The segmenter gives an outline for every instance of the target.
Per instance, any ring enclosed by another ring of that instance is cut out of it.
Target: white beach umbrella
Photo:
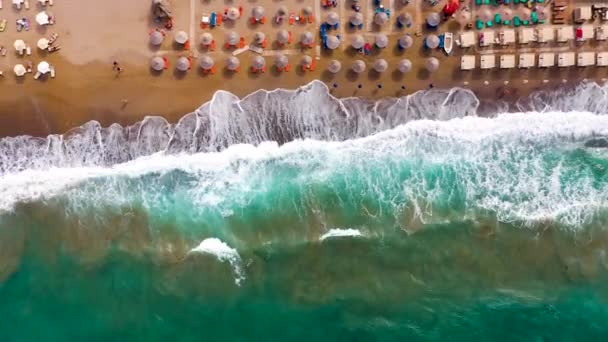
[[[408,34],[399,38],[398,43],[401,48],[406,49],[410,48],[413,44],[413,38]]]
[[[352,65],[352,67],[351,67],[354,72],[359,74],[364,72],[366,68],[365,62],[361,60],[355,60]]]
[[[306,55],[302,58],[301,62],[304,66],[308,67],[312,65],[312,57],[308,55]]]
[[[388,39],[386,35],[381,33],[379,34],[377,34],[375,38],[375,45],[379,48],[386,48],[388,44]]]
[[[162,43],[164,39],[164,35],[159,31],[155,30],[156,31],[151,32],[149,39],[150,44],[157,46],[161,44]]]
[[[188,58],[182,56],[177,59],[176,64],[175,66],[178,71],[180,71],[184,72],[189,70],[190,66],[190,62]]]
[[[525,7],[522,7],[517,10],[519,15],[520,19],[525,20],[531,20],[531,11],[530,9]]]
[[[505,7],[501,7],[500,12],[499,12],[502,20],[511,20],[513,17],[513,12],[509,7],[503,6]]]
[[[164,69],[165,63],[164,59],[162,57],[156,56],[150,60],[150,68],[156,71],[161,71]]]
[[[388,64],[386,60],[384,59],[379,59],[375,61],[373,65],[374,70],[379,73],[385,72],[388,68]]]
[[[375,24],[380,26],[385,25],[388,21],[388,15],[384,12],[379,12],[375,14],[374,18],[374,22]]]
[[[276,57],[275,61],[275,65],[280,68],[285,68],[288,64],[288,57],[284,54],[278,54]]]
[[[541,8],[537,8],[536,13],[537,11],[538,19],[541,20],[548,20],[549,18],[549,9],[546,7],[539,7]]]
[[[283,16],[287,15],[288,11],[287,7],[285,6],[279,6],[279,8],[277,10],[277,15],[279,16]]]
[[[410,71],[412,67],[411,61],[408,59],[402,59],[398,64],[398,70],[402,73],[406,73]]]
[[[254,19],[259,20],[264,17],[265,10],[264,9],[262,6],[255,6],[252,10],[252,16]]]
[[[238,58],[234,56],[230,56],[227,60],[226,68],[229,70],[234,71],[238,69],[240,65],[240,62]]]
[[[239,37],[237,33],[233,31],[231,31],[227,33],[226,38],[226,42],[230,45],[236,45],[239,41]]]
[[[326,39],[326,44],[329,49],[336,49],[340,44],[340,40],[334,35],[328,35]]]
[[[49,18],[48,14],[44,11],[39,13],[38,13],[35,18],[35,21],[40,25],[45,25],[49,24]]]
[[[257,55],[253,57],[252,64],[253,68],[257,69],[261,69],[266,65],[265,60],[262,56],[258,55]]]
[[[478,17],[481,21],[486,22],[492,20],[492,13],[489,8],[481,8],[477,13]]]
[[[210,33],[206,32],[202,34],[201,37],[200,41],[201,45],[205,45],[206,46],[211,44],[213,40],[213,35]]]
[[[471,21],[471,13],[470,11],[460,10],[456,15],[456,19],[459,23],[460,25],[464,26],[467,24]]]
[[[365,42],[365,41],[362,35],[356,34],[358,35],[353,35],[351,39],[351,46],[355,49],[360,49],[364,46]]]
[[[214,65],[214,59],[209,56],[205,55],[199,58],[199,67],[203,69],[203,70],[207,70],[211,69]]]
[[[438,36],[433,34],[429,34],[425,39],[425,43],[428,48],[433,49],[434,49],[438,47],[440,42]]]
[[[300,39],[302,44],[307,45],[309,45],[313,43],[314,39],[314,37],[312,33],[308,31],[304,31],[301,35]]]
[[[46,50],[49,46],[49,40],[45,38],[40,38],[37,43],[37,47],[42,50]]]
[[[257,44],[261,44],[265,41],[266,37],[264,33],[259,31],[254,33],[254,42]],[[236,43],[237,42],[233,43],[236,44]],[[238,43],[238,40],[237,41]]]
[[[228,10],[227,15],[228,19],[233,20],[237,20],[240,16],[240,11],[235,7],[230,7]]]
[[[363,24],[363,16],[361,13],[357,12],[356,12],[352,14],[349,20],[352,25],[354,26],[358,26],[362,24]]]
[[[37,66],[37,71],[43,74],[45,74],[49,72],[50,70],[50,66],[48,62],[44,61],[41,61]]]
[[[281,44],[286,44],[290,41],[289,40],[290,35],[288,31],[284,29],[282,29],[277,32],[277,41]]]
[[[16,64],[13,69],[16,76],[20,77],[25,75],[26,71],[26,68],[21,64]]]
[[[426,20],[428,26],[434,27],[438,26],[440,21],[440,17],[438,13],[437,13],[434,12],[427,15]]]
[[[303,9],[303,13],[307,15],[311,15],[313,14],[313,10],[312,7],[308,6],[305,6]]]
[[[188,40],[188,34],[184,31],[178,31],[175,35],[174,40],[179,44],[185,44]]]
[[[15,39],[14,46],[15,50],[20,52],[26,49],[26,45],[24,41],[20,39],[16,40]]]
[[[340,19],[338,14],[335,12],[329,12],[326,17],[326,23],[332,26],[338,24]]]
[[[438,59],[434,57],[429,57],[425,62],[425,68],[430,72],[435,72],[439,67],[439,61]]]
[[[327,70],[330,72],[335,74],[341,70],[341,62],[337,60],[331,60],[327,67]]]
[[[403,25],[406,26],[411,25],[412,21],[412,17],[410,13],[406,12],[407,13],[403,13],[397,17],[398,22]]]

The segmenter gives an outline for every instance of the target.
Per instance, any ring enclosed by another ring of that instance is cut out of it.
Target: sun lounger
[[[290,13],[288,21],[289,25],[293,25],[295,22],[295,13],[291,12],[293,13]]]
[[[27,9],[28,11],[30,7],[29,0],[25,0],[24,3],[26,11]]]
[[[38,72],[34,75],[34,79],[39,79],[42,74],[39,72]]]
[[[31,49],[30,45],[29,47],[28,45],[26,48],[26,55],[30,56],[32,54]]]
[[[50,76],[51,78],[55,78],[55,69],[54,67],[50,67]]]
[[[3,7],[3,0],[0,0],[0,9],[4,8]]]
[[[0,32],[4,32],[6,28],[7,24],[7,20],[6,19],[2,19],[0,22]]]

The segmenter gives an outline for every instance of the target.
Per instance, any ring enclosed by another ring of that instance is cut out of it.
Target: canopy
[[[356,73],[361,73],[365,71],[366,67],[365,62],[361,60],[355,60],[352,65],[352,70]]]
[[[157,57],[153,57],[150,61],[150,68],[156,71],[161,71],[164,69],[165,63],[164,59],[162,57],[156,56]]]
[[[38,13],[35,18],[35,21],[40,25],[45,25],[49,24],[49,18],[48,14],[44,11],[39,13]]]
[[[226,42],[230,45],[236,45],[239,41],[239,37],[237,33],[233,31],[231,31],[227,33],[226,38]]]
[[[310,66],[312,63],[312,57],[308,55],[306,55],[302,58],[301,63],[306,66]]]
[[[254,41],[258,44],[262,44],[265,40],[266,38],[264,33],[259,31],[254,33]],[[232,42],[231,45],[233,45],[237,43],[238,41],[238,36],[234,44]]]
[[[179,71],[185,72],[186,71],[190,68],[190,60],[187,58],[182,56],[177,59],[175,67]]]
[[[228,70],[232,70],[233,71],[238,69],[240,65],[240,62],[238,58],[234,56],[230,56],[227,60],[227,66],[226,66]]]
[[[356,49],[360,49],[364,46],[365,42],[365,41],[362,35],[356,34],[357,35],[353,35],[351,39],[351,46]]]
[[[440,41],[438,36],[433,34],[429,34],[425,39],[425,43],[428,48],[433,49],[437,48],[439,45]]]
[[[26,49],[26,45],[24,41],[20,39],[16,40],[15,39],[14,46],[15,50],[19,51],[20,52]]]
[[[184,31],[178,31],[175,35],[174,40],[179,44],[185,44],[188,40],[188,34]]]
[[[239,18],[240,16],[240,11],[235,7],[230,7],[228,10],[227,15],[228,19],[233,20],[235,20]]]
[[[426,60],[425,65],[426,69],[430,72],[432,72],[436,71],[439,67],[439,61],[438,59],[434,57],[431,57]]]
[[[37,47],[42,50],[46,50],[49,46],[49,40],[45,38],[40,38],[37,43]]]
[[[332,26],[338,24],[339,22],[339,17],[337,13],[335,12],[329,12],[326,17],[326,23]]]
[[[258,69],[260,69],[264,67],[266,63],[265,64],[265,59],[261,56],[259,55],[257,55],[253,58],[252,63],[253,68]]]
[[[385,72],[388,68],[388,64],[386,60],[384,59],[379,59],[375,61],[373,65],[374,70],[379,73]]]
[[[205,55],[199,58],[199,65],[201,69],[207,70],[211,69],[214,65],[214,59],[209,56]]]
[[[209,45],[212,43],[213,39],[213,37],[211,33],[206,32],[201,35],[201,39],[200,41],[202,45]]]
[[[375,14],[374,19],[374,23],[381,26],[387,23],[388,21],[388,15],[384,12],[379,12]]]
[[[341,63],[337,60],[331,60],[327,68],[328,71],[335,74],[336,73],[340,71],[341,67]]]
[[[149,40],[150,44],[157,46],[161,44],[163,42],[164,38],[164,35],[159,31],[155,30],[150,33],[150,35]]]
[[[438,26],[440,21],[440,17],[439,14],[435,13],[431,13],[427,15],[426,20],[428,26],[432,27],[436,27]]]
[[[398,43],[401,48],[405,49],[410,48],[413,44],[413,38],[408,34],[399,38]]]
[[[278,54],[276,57],[275,61],[275,65],[280,68],[285,68],[288,64],[288,57],[284,54]]]
[[[26,71],[26,68],[21,64],[16,64],[13,69],[16,76],[20,77],[25,75]]]
[[[282,29],[277,32],[277,41],[281,44],[286,44],[290,41],[289,40],[290,35],[288,31],[284,29]]]
[[[265,10],[264,9],[262,6],[255,6],[252,10],[252,16],[254,19],[259,20],[264,17]]]
[[[326,44],[329,49],[335,49],[340,46],[340,41],[338,37],[333,35],[328,35],[326,40]]]
[[[37,71],[43,74],[45,74],[49,72],[50,70],[50,66],[48,62],[44,61],[41,61],[37,66]]]
[[[402,73],[406,73],[410,71],[412,67],[411,61],[408,59],[402,59],[398,64],[398,70]]]
[[[362,24],[363,24],[363,16],[361,13],[357,12],[353,14],[352,14],[350,18],[350,23],[354,26],[358,26]]]
[[[304,31],[301,35],[301,43],[307,45],[312,44],[314,40],[313,34],[312,33],[308,31]]]
[[[385,48],[388,44],[388,39],[386,35],[384,34],[377,34],[375,38],[375,43],[377,47],[381,48]]]

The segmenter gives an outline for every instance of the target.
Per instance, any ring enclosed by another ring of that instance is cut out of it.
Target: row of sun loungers
[[[505,46],[517,43],[523,45],[531,43],[543,43],[554,42],[566,43],[573,40],[580,41],[586,41],[594,38],[599,41],[603,41],[608,40],[608,25],[604,25],[596,27],[590,25],[575,26],[563,26],[556,29],[549,27],[543,27],[533,28],[527,27],[516,30],[512,29],[494,30],[486,30],[478,33],[471,31],[463,32],[460,36],[458,43],[463,48],[468,48],[478,44],[482,47],[487,47],[495,45],[500,45]]]
[[[558,53],[548,52],[538,53],[538,59],[536,53],[522,53],[518,55],[518,59],[515,54],[508,54],[497,56],[493,54],[483,55],[479,56],[479,65],[477,64],[478,56],[472,55],[466,55],[461,57],[461,70],[472,70],[478,67],[483,70],[493,69],[497,68],[502,69],[511,69],[515,68],[526,69],[536,67],[543,68],[556,67],[569,67],[576,66],[580,67],[597,66],[608,66],[608,52],[581,52],[577,53],[573,52],[564,52]]]

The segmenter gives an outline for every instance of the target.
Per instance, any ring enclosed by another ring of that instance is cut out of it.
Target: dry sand
[[[316,79],[326,82],[336,97],[356,96],[375,98],[405,95],[432,85],[443,88],[466,85],[484,97],[493,97],[507,85],[516,96],[522,96],[535,89],[562,85],[562,79],[574,81],[586,78],[598,80],[607,76],[607,71],[594,68],[579,68],[540,70],[480,71],[460,72],[461,49],[456,48],[452,56],[447,57],[439,50],[431,52],[423,49],[422,42],[425,31],[421,22],[429,9],[418,0],[405,7],[391,2],[393,10],[390,23],[380,29],[371,24],[373,7],[372,0],[360,0],[367,28],[363,32],[367,40],[373,43],[373,35],[380,30],[389,34],[389,47],[383,50],[374,50],[370,56],[363,56],[349,48],[351,30],[347,20],[353,12],[348,1],[331,10],[341,15],[342,23],[339,33],[342,37],[342,46],[336,51],[322,50],[314,72],[302,72],[298,64],[304,54],[316,56],[318,49],[300,51],[295,43],[303,30],[310,30],[318,41],[318,23],[326,17],[327,10],[319,10],[316,2],[307,0],[255,1],[240,2],[236,1],[172,0],[176,20],[173,30],[158,50],[148,46],[148,32],[156,26],[150,17],[150,0],[55,0],[55,5],[48,9],[57,17],[57,24],[44,29],[38,27],[32,19],[40,9],[36,1],[30,0],[32,9],[17,11],[4,0],[4,9],[0,11],[0,17],[8,20],[7,32],[0,33],[0,43],[8,48],[8,55],[0,58],[0,68],[6,76],[0,82],[0,136],[27,134],[40,135],[63,132],[90,120],[99,120],[104,126],[116,122],[123,124],[132,123],[147,115],[162,115],[172,122],[210,99],[215,91],[221,89],[243,96],[258,89],[295,88]],[[279,27],[292,31],[294,42],[288,49],[292,72],[280,74],[272,69],[273,57],[265,57],[269,69],[264,75],[248,72],[254,52],[246,52],[239,55],[242,70],[236,74],[223,70],[224,62],[230,52],[222,49],[225,33],[231,29],[244,35],[247,43],[251,42],[254,32],[260,30],[266,33],[271,50]],[[230,5],[244,7],[243,17],[233,25],[226,23],[219,28],[203,30],[198,25],[201,15],[213,10],[221,12]],[[314,24],[274,25],[272,19],[279,5],[287,6],[289,11],[298,12],[307,4],[320,12]],[[13,65],[28,60],[36,63],[42,60],[48,60],[58,71],[55,79],[34,80],[30,73],[22,80],[12,74]],[[198,44],[199,38],[204,31],[212,32],[218,44],[217,51],[208,54],[216,60],[218,70],[215,75],[203,75],[196,66],[196,58],[205,53]],[[163,55],[173,64],[180,54],[194,58],[194,68],[185,74],[170,69],[158,74],[152,73],[147,65],[152,55]],[[36,40],[53,32],[59,33],[60,52],[46,54],[36,49]],[[394,18],[405,10],[415,14],[415,7],[421,7],[417,25],[400,31],[394,27]],[[191,38],[193,49],[184,51],[172,43],[173,31],[195,32]],[[262,26],[249,24],[250,9],[257,4],[265,5],[268,22]],[[32,56],[18,57],[11,46],[15,39],[24,39],[33,49]],[[415,45],[403,53],[396,48],[397,39],[405,33],[413,34]],[[424,70],[424,61],[429,55],[441,59],[440,70],[431,74]],[[410,58],[414,69],[405,76],[394,70],[400,58]],[[15,32],[15,20],[26,15],[33,23],[30,32]],[[377,74],[370,66],[376,58],[386,58],[390,67],[385,73]],[[357,75],[348,70],[355,59],[363,59],[368,63],[366,72]],[[342,70],[334,76],[325,70],[327,64],[333,57],[342,61]],[[454,21],[443,24],[439,31],[460,29]],[[119,61],[124,71],[118,76],[112,69],[113,60]],[[598,47],[588,43],[577,49],[594,49]],[[441,5],[432,10],[441,10]]]

